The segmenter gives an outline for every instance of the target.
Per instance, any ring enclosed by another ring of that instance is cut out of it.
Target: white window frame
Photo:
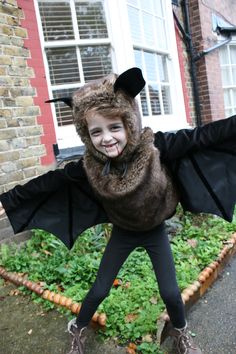
[[[149,115],[142,118],[143,126],[150,126],[155,131],[161,130],[166,131],[174,130],[189,127],[187,122],[184,101],[178,54],[175,30],[173,17],[171,0],[162,0],[168,28],[167,35],[168,51],[162,51],[162,53],[168,55],[168,68],[170,79],[170,91],[172,99],[172,114],[168,115],[156,116]],[[124,30],[117,30],[112,33],[112,41],[115,53],[117,53],[116,58],[118,73],[120,73],[130,67],[135,65],[135,61],[133,48],[133,44],[131,36],[126,0],[107,0],[106,3],[109,10],[109,15],[113,28],[119,28]],[[142,68],[143,73],[145,78],[145,69]],[[145,49],[154,49],[146,47]]]
[[[77,47],[78,45],[89,44],[93,45],[96,44],[110,44],[111,46],[111,42],[108,31],[108,37],[105,39],[95,39],[87,40],[79,39],[76,31],[74,31],[75,37],[73,40],[63,41],[49,41],[45,42],[44,37],[43,30],[41,24],[40,13],[38,4],[38,0],[34,0],[35,9],[37,18],[40,38],[42,49],[44,63],[50,98],[53,98],[53,91],[61,89],[66,89],[69,87],[70,89],[77,88],[83,85],[85,81],[83,75],[82,64],[80,59],[78,63],[81,75],[80,79],[81,83],[70,84],[66,84],[54,85],[52,87],[50,78],[48,62],[47,61],[46,50],[44,50],[48,48],[65,47],[71,47],[69,46]],[[51,105],[53,118],[57,141],[59,149],[70,148],[83,145],[81,140],[77,133],[75,128],[73,124],[69,125],[61,126],[58,125],[55,107],[54,103]],[[75,8],[73,0],[69,0],[72,11],[72,19],[73,27],[75,27],[77,21]]]
[[[226,89],[229,93],[230,99],[230,103],[232,103],[228,106],[226,105],[226,101],[224,96],[224,106],[225,116],[226,118],[235,114],[236,114],[236,96],[234,99],[233,94],[233,90],[236,91],[236,83],[234,84],[228,83],[228,85],[225,85],[222,77],[222,87],[225,95],[225,93]],[[229,44],[226,44],[225,47],[226,47],[229,60],[229,63],[227,64],[223,64],[223,66],[220,60],[220,65],[221,71],[223,67],[229,67],[230,69],[229,74],[230,72],[230,76],[231,82],[233,82],[232,73],[232,67],[234,66],[235,71],[236,69],[236,64],[232,64],[230,60],[230,56],[229,51],[230,47],[234,46],[236,49],[236,36],[234,35],[232,35],[232,39]]]
[[[178,55],[171,0],[162,0],[163,2],[168,27],[167,36],[168,50],[162,52],[168,55],[168,68],[170,80],[170,91],[172,100],[172,114],[168,115],[152,116],[147,116],[143,117],[143,126],[149,126],[155,131],[161,130],[164,131],[175,130],[189,126],[186,120],[186,115],[183,94]],[[111,43],[112,59],[112,63],[114,71],[119,74],[125,70],[135,65],[133,46],[130,30],[126,0],[104,0],[104,5],[107,21],[108,34],[107,43]],[[56,114],[54,105],[52,105],[54,123],[59,149],[73,147],[83,145],[77,134],[73,125],[59,127],[57,123]],[[39,25],[39,31],[46,72],[46,76],[50,93],[52,92],[46,55],[44,48],[49,46],[54,47],[60,45],[60,42],[54,42],[45,44],[41,26]],[[37,19],[39,24],[41,23],[37,0],[34,1]],[[76,21],[76,14],[73,15],[74,21]],[[71,45],[76,42],[69,40]],[[95,40],[98,44],[100,40]],[[65,41],[62,45],[66,45]],[[145,78],[145,70],[143,72]],[[61,84],[59,88],[63,88]]]

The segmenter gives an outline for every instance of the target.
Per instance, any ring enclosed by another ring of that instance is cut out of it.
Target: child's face
[[[93,145],[94,145],[95,149],[99,151],[108,157],[114,158],[120,155],[125,147],[127,143],[127,134],[124,125],[120,117],[114,118],[109,118],[102,115],[96,112],[94,114],[89,116],[86,120],[87,120],[89,134]]]

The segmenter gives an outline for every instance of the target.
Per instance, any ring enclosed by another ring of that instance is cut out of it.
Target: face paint
[[[106,147],[104,147],[106,155],[109,156],[109,152]]]
[[[119,148],[116,144],[117,155],[119,156],[120,154]]]
[[[114,158],[120,155],[125,147],[127,143],[127,134],[123,122],[120,117],[114,118],[115,119],[107,118],[97,113],[87,119],[88,127],[89,132],[91,140],[94,146],[97,150],[102,152],[102,153],[110,158]]]

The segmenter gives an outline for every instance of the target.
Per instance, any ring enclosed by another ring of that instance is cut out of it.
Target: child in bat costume
[[[60,190],[67,179],[82,181],[81,175],[86,178],[93,191],[98,204],[105,212],[108,221],[113,223],[113,230],[102,259],[95,282],[84,300],[78,317],[69,323],[68,328],[73,338],[70,354],[84,354],[84,341],[86,337],[86,328],[98,306],[108,294],[115,278],[125,260],[136,247],[145,247],[152,262],[161,296],[166,306],[171,321],[165,324],[161,337],[161,343],[168,336],[173,337],[176,353],[200,354],[201,350],[195,346],[188,334],[182,298],[177,284],[173,259],[167,235],[166,236],[164,221],[175,213],[176,206],[181,198],[181,190],[170,171],[170,166],[192,151],[201,151],[216,144],[235,139],[236,133],[236,121],[235,117],[190,130],[182,130],[175,134],[158,132],[154,135],[151,128],[141,128],[141,118],[137,103],[134,98],[141,90],[145,84],[140,69],[132,68],[118,77],[112,74],[102,79],[89,83],[74,93],[72,101],[64,99],[72,108],[75,126],[86,148],[83,159],[76,163],[71,163],[62,170],[57,170],[37,178],[24,186],[18,186],[0,197],[3,206],[15,230],[14,222],[17,218],[12,210],[19,210],[30,198],[42,192]],[[235,178],[235,165],[233,171]],[[235,193],[233,201],[235,204]]]

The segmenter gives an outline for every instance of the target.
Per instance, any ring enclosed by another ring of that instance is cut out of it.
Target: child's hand
[[[5,213],[5,209],[3,207],[1,201],[0,204],[0,216],[4,214]]]

